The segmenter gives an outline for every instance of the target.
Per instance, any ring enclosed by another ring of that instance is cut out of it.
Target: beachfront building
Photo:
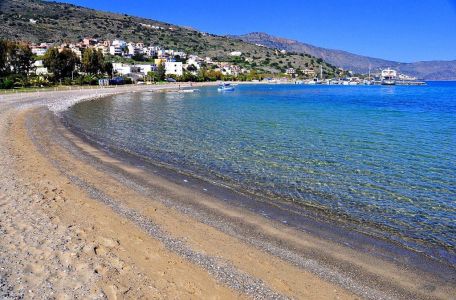
[[[165,62],[165,74],[167,75],[171,75],[182,76],[183,74],[183,66],[182,62],[172,62],[169,61]]]
[[[404,74],[400,74],[396,77],[400,80],[409,81],[414,81],[418,79],[415,77]]]
[[[150,71],[151,72],[157,71],[157,66],[154,64],[141,64],[139,65],[135,65],[136,69],[137,67],[137,72],[143,74],[143,75],[147,75]]]
[[[303,69],[301,71],[303,75],[310,77],[314,77],[316,74],[315,70],[307,68]]]
[[[293,68],[289,68],[286,70],[286,74],[292,77],[295,77],[296,73],[296,70]]]
[[[132,73],[132,70],[131,65],[124,64],[122,63],[113,63],[113,72],[117,74],[125,76],[126,75],[128,75]]]

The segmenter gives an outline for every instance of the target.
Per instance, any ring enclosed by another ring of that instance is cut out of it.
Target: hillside
[[[141,41],[147,44],[159,45],[163,47],[181,50],[190,53],[211,57],[219,61],[230,61],[247,68],[252,68],[266,72],[282,72],[289,67],[300,69],[308,67],[318,69],[321,63],[326,74],[334,74],[336,68],[323,62],[319,59],[303,54],[278,54],[272,49],[258,46],[236,39],[208,34],[162,22],[125,15],[99,11],[78,6],[67,4],[37,0],[0,0],[0,38],[36,42],[48,42],[77,41],[85,37],[93,37],[112,40],[118,38],[130,41]],[[228,55],[233,51],[241,51],[243,54],[241,58],[234,58]]]
[[[344,69],[356,72],[366,73],[371,65],[372,70],[376,70],[388,67],[392,67],[397,69],[404,73],[428,80],[456,80],[456,61],[433,61],[409,63],[404,63],[363,56],[339,50],[328,49],[319,47],[293,40],[272,36],[265,33],[256,32],[238,36],[231,36],[253,44],[260,44],[273,49],[282,49],[298,53],[306,53],[322,59],[331,64]]]

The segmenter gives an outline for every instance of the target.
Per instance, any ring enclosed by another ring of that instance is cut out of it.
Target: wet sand
[[[224,299],[243,298],[268,299],[395,299],[453,299],[456,294],[455,277],[448,273],[441,275],[422,271],[410,266],[407,261],[384,259],[376,253],[358,250],[319,236],[310,231],[299,230],[254,213],[244,207],[232,204],[194,183],[194,179],[172,180],[148,169],[124,162],[94,147],[66,129],[49,109],[59,110],[83,98],[91,98],[124,91],[128,88],[114,90],[73,91],[3,96],[0,100],[0,197],[0,298],[42,298],[71,299],[76,297],[89,299],[146,298]],[[151,89],[145,86],[132,88],[140,91]]]

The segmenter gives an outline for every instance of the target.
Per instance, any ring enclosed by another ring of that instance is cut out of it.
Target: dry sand
[[[127,91],[152,89],[147,86],[85,91],[70,91],[1,96],[0,105],[0,298],[111,299],[165,298],[186,299],[223,299],[244,298],[267,299],[395,299],[450,299],[456,292],[453,282],[407,268],[407,262],[396,263],[325,240],[268,220],[239,207],[233,207],[201,190],[197,190],[186,182],[176,183],[143,169],[126,164],[91,146],[69,132],[49,110],[58,111],[79,100]]]

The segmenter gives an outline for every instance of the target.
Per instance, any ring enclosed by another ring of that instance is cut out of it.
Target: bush
[[[0,89],[12,89],[14,86],[14,81],[10,79],[6,78],[2,79],[0,79]]]

